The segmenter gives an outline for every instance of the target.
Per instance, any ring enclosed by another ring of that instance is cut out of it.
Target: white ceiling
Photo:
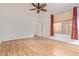
[[[69,9],[75,6],[79,6],[79,3],[45,3],[48,5],[46,7],[48,15],[49,14],[54,14],[60,12],[64,10]],[[2,4],[0,4],[0,8],[1,6],[2,10],[5,9],[3,10],[8,9],[9,11],[8,7],[12,7],[10,8],[14,10],[16,9],[18,11],[22,12],[26,12],[26,14],[29,14],[34,15],[36,11],[30,11],[28,10],[34,7],[30,4],[32,3],[12,3],[6,4],[8,3],[4,4],[6,3]]]
[[[79,4],[77,3],[48,3],[47,6],[48,13],[49,12],[53,14],[66,10],[71,8],[75,6],[78,6]]]

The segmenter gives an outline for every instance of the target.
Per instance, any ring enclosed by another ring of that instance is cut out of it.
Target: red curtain
[[[53,36],[54,36],[54,15],[51,15],[51,24],[50,35]]]
[[[73,10],[73,14],[72,27],[72,31],[71,38],[77,40],[78,39],[78,35],[77,26],[77,7],[74,7]]]

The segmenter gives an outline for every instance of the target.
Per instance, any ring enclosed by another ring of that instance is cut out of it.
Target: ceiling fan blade
[[[34,8],[29,10],[33,11],[31,10],[36,10],[36,8]]]
[[[46,6],[45,2],[44,4],[42,4],[41,3],[40,8],[44,8]]]
[[[45,9],[39,9],[42,11],[47,12],[47,10]]]
[[[39,7],[33,3],[32,4],[33,6],[37,8]]]

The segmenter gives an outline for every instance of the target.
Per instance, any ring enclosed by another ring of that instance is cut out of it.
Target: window
[[[55,33],[62,33],[62,22],[58,22],[60,23],[54,23],[54,29]]]
[[[65,22],[60,22],[54,23],[54,29],[55,33],[66,34],[71,34],[72,30],[72,21],[63,21]]]

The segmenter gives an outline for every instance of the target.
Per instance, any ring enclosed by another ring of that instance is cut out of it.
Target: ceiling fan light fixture
[[[44,2],[43,4],[37,3],[32,3],[32,4],[34,8],[29,10],[33,11],[31,10],[37,10],[37,13],[40,13],[40,11],[47,12],[46,8],[45,10],[44,8],[47,6]]]

